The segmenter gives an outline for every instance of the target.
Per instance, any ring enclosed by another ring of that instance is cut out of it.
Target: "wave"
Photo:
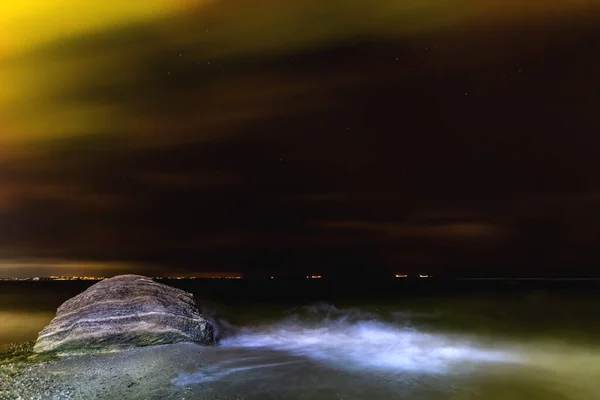
[[[259,348],[280,351],[346,369],[404,371],[431,373],[450,373],[467,368],[473,368],[482,363],[520,363],[524,362],[518,352],[471,338],[422,332],[396,316],[395,323],[387,320],[377,313],[354,309],[340,309],[324,303],[313,306],[294,309],[280,321],[250,328],[242,328],[235,334],[221,341],[221,346],[229,348]]]

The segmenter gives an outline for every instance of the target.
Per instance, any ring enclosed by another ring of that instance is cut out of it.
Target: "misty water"
[[[190,398],[213,399],[245,398],[252,399],[487,399],[494,400],[547,399],[600,399],[600,347],[598,315],[597,283],[588,283],[582,287],[564,283],[556,287],[522,285],[497,287],[492,290],[477,290],[475,282],[459,288],[447,284],[413,287],[386,287],[385,295],[333,295],[325,283],[292,288],[266,283],[250,288],[231,283],[168,282],[195,293],[207,310],[237,327],[234,333],[223,339],[217,347],[205,348],[199,367],[181,369],[165,385]],[[52,318],[54,310],[60,303],[85,288],[89,283],[50,282],[42,284],[3,285],[0,300],[0,342],[34,340],[39,330]],[[227,295],[236,289],[237,296]]]

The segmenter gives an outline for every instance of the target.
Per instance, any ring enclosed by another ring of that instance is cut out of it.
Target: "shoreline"
[[[375,398],[445,400],[451,398],[471,398],[472,393],[480,393],[476,398],[500,400],[532,398],[534,393],[547,400],[586,400],[597,397],[597,355],[589,348],[568,348],[562,343],[534,343],[534,347],[522,348],[524,358],[518,362],[505,359],[480,358],[467,352],[477,352],[477,348],[456,349],[455,354],[465,361],[450,359],[440,368],[427,369],[428,358],[445,351],[447,344],[431,342],[414,344],[412,349],[409,340],[405,351],[391,352],[389,360],[385,358],[387,353],[362,351],[358,361],[332,351],[327,358],[317,352],[327,350],[315,342],[313,351],[307,353],[307,349],[313,346],[312,342],[285,349],[277,346],[259,346],[230,343],[222,347],[203,346],[192,342],[133,348],[118,352],[65,356],[51,360],[18,360],[14,362],[0,362],[0,400],[98,400],[102,399],[141,400],[193,399],[208,400],[324,399],[329,400]],[[414,346],[421,346],[423,357],[411,357]],[[496,348],[490,345],[484,347],[497,356]],[[326,336],[327,341],[339,336]],[[329,363],[338,356],[338,363]],[[346,347],[342,339],[341,350]],[[388,362],[396,362],[389,368]]]
[[[186,389],[172,384],[172,380],[177,377],[179,373],[197,370],[207,359],[215,359],[215,354],[210,355],[210,348],[192,343],[178,343],[165,345],[136,348],[110,353],[65,356],[49,361],[27,361],[19,360],[0,364],[0,396],[1,400],[26,399],[36,400],[105,399],[109,398],[136,399],[184,398]]]

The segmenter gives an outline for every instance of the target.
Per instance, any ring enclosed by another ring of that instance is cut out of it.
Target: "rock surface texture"
[[[58,308],[56,316],[40,333],[34,348],[34,352],[83,353],[97,351],[114,351],[132,347],[164,344],[180,342],[197,342],[203,344],[214,344],[212,324],[199,312],[192,294],[154,281],[147,277],[136,275],[122,275],[101,281],[75,297],[65,302]]]

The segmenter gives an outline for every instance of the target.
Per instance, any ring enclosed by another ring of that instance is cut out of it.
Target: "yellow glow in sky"
[[[32,141],[52,139],[120,130],[126,132],[131,125],[144,125],[128,113],[127,100],[92,96],[78,103],[65,100],[67,93],[79,91],[93,94],[99,83],[117,88],[141,85],[139,75],[126,72],[125,66],[152,52],[169,51],[176,47],[193,48],[198,43],[206,45],[202,49],[204,57],[259,55],[266,53],[292,52],[302,48],[322,46],[330,42],[368,38],[392,37],[451,28],[467,24],[487,25],[500,21],[563,15],[598,4],[597,0],[377,0],[222,0],[218,1],[204,0],[0,0],[0,147],[0,158],[10,145],[27,145]],[[124,32],[122,41],[97,50],[89,42],[77,42],[93,32],[119,34],[120,28],[143,24],[160,39],[151,36],[132,45]],[[69,43],[69,53],[62,53],[50,45]],[[197,14],[191,11],[202,5]]]
[[[2,33],[0,45],[4,54],[15,55],[39,45],[66,37],[103,29],[120,24],[136,22],[154,18],[158,15],[176,11],[177,1],[161,0],[124,1],[88,0],[83,1],[73,0],[1,0],[0,5],[0,25],[2,29]]]
[[[66,107],[62,105],[40,104],[40,98],[49,93],[56,93],[60,85],[80,85],[77,79],[83,67],[90,69],[90,60],[36,59],[36,51],[48,44],[70,38],[123,26],[159,19],[205,2],[205,0],[146,0],[142,1],[70,0],[0,0],[0,120],[4,121],[0,129],[0,143],[7,144],[75,132],[85,132],[98,117],[106,116],[106,111],[119,105],[84,105],[77,107]],[[110,62],[115,63],[115,56],[103,58],[101,53],[95,63]]]

